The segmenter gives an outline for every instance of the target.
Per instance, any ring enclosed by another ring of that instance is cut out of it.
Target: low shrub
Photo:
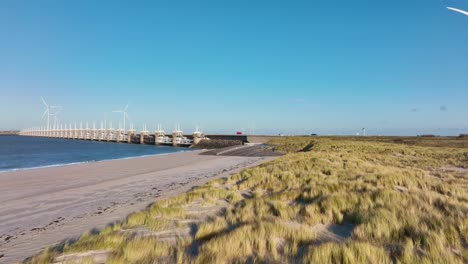
[[[218,149],[227,147],[243,145],[243,142],[239,140],[225,140],[217,139],[209,140],[203,139],[205,140],[201,140],[198,144],[192,146],[195,148],[206,149]]]

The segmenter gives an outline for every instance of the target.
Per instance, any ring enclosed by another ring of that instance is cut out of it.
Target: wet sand
[[[107,224],[124,219],[130,213],[144,209],[153,202],[159,199],[185,192],[195,186],[201,185],[213,178],[226,177],[247,167],[254,166],[273,158],[256,157],[212,156],[198,155],[200,151],[122,160],[107,161],[67,166],[10,172],[0,174],[0,263],[13,263],[33,255],[45,247],[70,239],[76,238],[84,232],[105,227]]]

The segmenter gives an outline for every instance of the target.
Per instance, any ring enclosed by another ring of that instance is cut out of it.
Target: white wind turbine
[[[47,114],[47,130],[50,130],[50,116],[55,114],[51,114],[50,112],[50,109],[59,109],[62,107],[60,106],[49,106],[46,102],[42,96],[41,95],[41,100],[45,107],[46,108],[42,116],[42,120]]]
[[[129,104],[127,104],[123,110],[116,110],[112,112],[118,113],[122,113],[123,115],[123,129],[125,132],[126,128],[126,122],[125,124],[126,119],[130,120],[127,110],[129,106]]]

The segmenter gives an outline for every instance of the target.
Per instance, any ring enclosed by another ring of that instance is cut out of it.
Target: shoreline
[[[4,170],[0,170],[0,176],[5,173],[21,171],[52,168],[56,167],[60,167],[76,165],[92,163],[96,163],[110,161],[117,161],[122,160],[133,159],[149,157],[158,156],[169,155],[188,152],[197,151],[198,149],[196,150],[184,150],[173,152],[163,153],[134,156],[120,158],[116,158],[97,160],[82,161],[76,162],[47,165],[31,167],[23,168],[17,168]]]
[[[20,261],[36,253],[45,247],[75,238],[87,231],[100,229],[111,223],[122,220],[131,213],[145,209],[148,205],[160,199],[186,192],[192,188],[201,185],[214,178],[227,177],[246,168],[258,165],[273,158],[257,157],[235,157],[199,155],[200,150],[169,153],[115,160],[109,160],[62,166],[0,173],[0,250],[0,263],[9,263]]]

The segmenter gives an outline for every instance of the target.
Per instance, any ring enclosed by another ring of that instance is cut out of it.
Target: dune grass
[[[432,263],[468,263],[468,150],[465,139],[385,138],[330,138],[292,137],[275,139],[269,143],[275,149],[289,154],[275,160],[241,172],[226,179],[214,180],[185,194],[158,202],[148,209],[130,216],[123,222],[103,229],[99,234],[85,234],[78,241],[60,248],[49,249],[34,257],[30,263],[47,263],[57,254],[100,249],[111,249],[113,253],[108,259],[108,263],[151,263],[156,262],[183,263]],[[152,237],[133,236],[121,231],[142,227],[155,231],[181,227],[175,221],[192,217],[184,211],[193,202],[198,200],[210,205],[222,200],[227,204],[225,210],[196,225],[192,237],[179,239],[176,243],[168,243]],[[351,234],[336,241],[325,241],[315,229],[322,225],[352,226]]]

